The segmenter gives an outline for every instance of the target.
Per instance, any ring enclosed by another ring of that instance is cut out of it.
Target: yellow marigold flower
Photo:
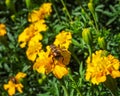
[[[41,42],[36,42],[38,43],[34,43],[34,46],[29,46],[26,52],[27,58],[32,61],[36,61],[35,60],[38,54],[42,48],[42,46]]]
[[[34,43],[38,43],[41,39],[42,40],[43,37],[42,36],[39,32],[38,34],[37,34],[30,39],[28,43],[28,46],[34,46]]]
[[[13,96],[15,94],[16,88],[21,94],[22,92],[23,85],[21,83],[17,84],[16,84],[10,80],[8,83],[9,84],[4,84],[4,89],[7,90],[8,90],[8,94],[11,96]]]
[[[39,56],[36,60],[36,61],[33,66],[33,69],[36,70],[37,70],[37,72],[44,74],[46,73],[46,69],[47,67],[46,66],[52,63],[52,59],[50,58],[48,58],[49,53],[42,50],[41,51],[38,55]],[[50,72],[51,72],[51,71],[50,70]],[[48,72],[47,73],[48,75]]]
[[[87,64],[86,76],[86,80],[92,80],[90,81],[94,84],[98,84],[102,82],[105,82],[107,78],[105,77],[108,75],[112,76],[114,78],[120,77],[120,73],[119,69],[120,67],[120,63],[118,59],[117,60],[114,56],[110,55],[112,54],[106,55],[106,51],[104,50],[99,50],[92,54],[92,62],[90,57],[89,56],[86,62]]]
[[[43,6],[42,4],[38,10],[34,10],[30,13],[29,13],[28,17],[28,21],[31,22],[35,22],[43,19],[47,16],[49,16],[52,11],[51,5],[53,4],[50,3],[44,3]]]
[[[29,42],[31,38],[35,36],[35,35],[39,33],[39,31],[35,26],[34,24],[31,24],[29,27],[25,28],[23,32],[19,35],[18,40],[19,44],[20,42],[20,47],[23,48],[26,46],[27,42]]]
[[[39,20],[38,22],[32,23],[34,26],[35,30],[39,31],[37,32],[42,32],[47,30],[47,25],[45,24],[45,20]]]
[[[71,53],[66,49],[59,48],[56,46],[56,49],[51,49],[51,47],[50,46],[47,46],[47,51],[49,55],[48,55],[48,58],[52,59],[52,62],[51,65],[48,66],[48,70],[46,71],[47,72],[47,71],[50,72],[49,70],[49,68],[52,68],[52,69],[50,69],[51,70],[53,71],[54,70],[55,72],[53,72],[54,76],[56,71],[55,70],[56,68],[58,68],[58,67],[56,67],[57,66],[61,67],[61,69],[64,69],[64,68],[67,70],[66,65],[68,65],[70,61]],[[54,56],[54,54],[58,54],[55,51],[53,52],[53,50],[58,50],[60,52],[60,55],[59,56]],[[65,74],[62,75],[62,74],[61,74],[62,76],[61,77],[57,77],[57,78],[62,78]],[[50,66],[54,66],[54,67],[50,67]],[[67,73],[66,71],[65,73]],[[61,72],[58,72],[61,73]],[[63,68],[63,67],[65,67]],[[59,70],[58,70],[59,71]],[[57,74],[57,73],[56,73]]]
[[[71,42],[71,37],[72,39],[71,33],[69,32],[62,31],[61,33],[57,35],[55,40],[54,44],[50,44],[52,45],[46,47],[47,51],[46,49],[46,52],[42,50],[41,50],[39,54],[38,52],[38,59],[37,57],[36,61],[33,66],[33,69],[38,71],[40,73],[49,74],[51,72],[58,78],[60,79],[67,74],[68,74],[68,70],[66,66],[68,65],[70,61],[71,53],[67,50]],[[62,36],[62,40],[61,38]]]
[[[43,15],[43,18],[46,18],[44,17],[49,16],[52,11],[52,7],[51,9],[52,3],[45,3],[43,4],[42,5],[39,9],[39,10],[41,14],[42,17]]]
[[[6,33],[6,26],[5,25],[1,23],[0,26],[0,36],[4,36]]]
[[[72,37],[71,32],[70,32],[63,31],[61,32],[57,35],[55,40],[54,43],[56,46],[60,46],[62,48],[66,48],[67,50],[71,42]]]
[[[32,12],[28,14],[28,21],[31,22],[35,22],[40,20],[39,14],[40,16],[40,14],[38,10],[33,10]]]
[[[52,72],[55,76],[56,77],[59,79],[60,79],[64,76],[68,74],[68,70],[66,66],[68,63],[69,62],[65,62],[65,60],[69,61],[70,60],[69,56],[70,58],[70,54],[68,52],[68,57],[66,58],[63,57],[64,59],[63,61],[62,56],[59,60],[53,58],[55,57],[52,57],[52,64],[49,64],[47,67],[46,71],[48,74],[51,70]]]
[[[19,72],[15,77],[11,77],[9,81],[8,80],[8,84],[4,84],[4,86],[3,86],[5,90],[7,90],[9,95],[12,96],[15,94],[16,90],[18,90],[18,92],[22,93],[23,91],[22,90],[23,86],[20,82],[20,79],[24,78],[25,76],[26,78],[26,74],[21,72]]]
[[[62,49],[60,50],[61,56],[56,58],[57,57],[55,57],[51,54],[51,50],[50,46],[47,46],[47,50],[46,52],[42,51],[39,53],[39,56],[34,64],[33,69],[38,71],[40,73],[49,74],[51,72],[58,78],[60,79],[67,74],[68,74],[68,70],[66,66],[67,65],[69,64],[70,59],[71,55],[69,51],[64,49],[62,51]]]
[[[31,39],[28,44],[28,50],[27,48],[26,54],[29,60],[34,61],[36,58],[38,54],[42,48],[42,46],[41,42],[38,41],[41,40],[42,36],[42,35],[38,33],[37,35],[36,35],[32,38]]]
[[[27,42],[29,42],[31,38],[38,34],[39,33],[47,30],[47,25],[45,24],[45,20],[40,20],[40,21],[33,23],[28,27],[24,29],[24,31],[20,34],[18,38],[18,42],[20,43],[20,47],[23,48],[26,46]],[[41,41],[43,39],[41,38],[40,38]],[[40,36],[42,37],[42,35]]]
[[[53,70],[53,74],[56,75],[54,76],[60,79],[64,76],[68,74],[68,70],[65,65],[62,64],[64,63],[60,64],[60,62],[58,62],[54,68]]]

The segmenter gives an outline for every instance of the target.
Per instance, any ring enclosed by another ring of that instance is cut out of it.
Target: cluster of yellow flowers
[[[45,18],[50,15],[51,11],[52,13],[51,5],[53,4],[49,3],[44,3],[38,10],[34,10],[30,13],[29,13],[28,17],[28,21],[30,22],[29,26],[25,28],[23,32],[19,35],[18,40],[19,44],[20,42],[20,47],[23,48],[27,46],[26,54],[29,60],[33,61],[34,62],[33,69],[40,73],[44,74],[48,74],[52,72],[57,78],[61,79],[64,75],[68,74],[68,70],[66,66],[67,65],[69,64],[70,60],[71,54],[68,50],[69,46],[70,45],[72,36],[71,37],[71,32],[62,31],[57,35],[53,44],[46,46],[46,50],[45,52],[42,48],[42,43],[40,42],[43,38],[42,34],[40,33],[47,30],[47,26],[45,23]],[[23,78],[27,76],[25,75],[27,74],[20,72],[15,76],[11,77],[9,81],[8,80],[8,84],[4,84],[4,89],[7,90],[9,95],[11,96],[15,94],[16,90],[18,90],[18,92],[22,93],[22,90],[23,86],[20,81],[22,77]],[[5,26],[4,24],[0,24],[0,36],[4,36],[6,33]]]
[[[86,80],[92,80],[90,81],[94,84],[98,84],[97,85],[101,82],[105,82],[107,78],[108,74],[109,75],[113,78],[120,77],[120,73],[119,69],[120,67],[120,63],[118,59],[117,59],[113,56],[111,54],[107,55],[107,52],[104,50],[99,50],[92,54],[92,58],[88,57],[87,62],[86,60],[87,64],[86,76]]]
[[[4,36],[6,33],[6,28],[5,24],[0,23],[0,36]]]
[[[45,24],[45,20],[44,20],[46,16],[49,16],[52,11],[51,6],[53,4],[49,3],[45,3],[37,10],[33,10],[30,14],[29,12],[28,19],[29,23],[30,21],[30,25],[26,28],[24,30],[19,36],[18,38],[18,42],[20,42],[20,47],[23,48],[27,45],[28,47],[26,53],[27,56],[29,60],[34,61],[35,61],[36,57],[41,49],[42,49],[42,45],[40,41],[41,39],[42,41],[43,36],[42,38],[41,32],[45,31],[44,32],[47,30],[47,25]]]
[[[21,72],[18,72],[16,76],[10,78],[10,81],[9,79],[8,84],[4,84],[4,86],[3,86],[5,90],[8,90],[8,94],[11,96],[13,96],[15,93],[17,89],[20,93],[24,92],[22,90],[23,86],[20,81],[21,81],[21,79],[26,77],[26,74]]]
[[[29,12],[28,19],[29,23],[30,21],[30,25],[24,29],[24,31],[20,34],[18,38],[18,42],[20,43],[20,47],[22,48],[27,47],[26,54],[29,60],[30,60],[34,63],[33,65],[33,69],[40,73],[44,74],[48,74],[52,72],[57,78],[61,79],[64,75],[68,74],[68,70],[66,66],[67,65],[69,64],[70,60],[71,54],[68,50],[69,46],[71,42],[71,38],[72,38],[71,32],[62,31],[57,35],[53,44],[46,46],[46,51],[42,48],[42,44],[41,41],[43,38],[42,34],[40,33],[47,30],[47,26],[45,23],[45,18],[50,15],[51,11],[52,13],[51,5],[53,4],[49,3],[45,3],[37,10],[33,10],[30,14]],[[17,75],[11,78],[8,82],[8,84],[4,84],[4,89],[8,91],[8,93],[10,96],[14,95],[16,90],[18,90],[21,94],[22,92],[23,85],[20,83],[20,79],[25,77],[27,75],[24,73],[18,73]]]
[[[20,47],[22,48],[26,47],[27,44],[28,48],[26,52],[28,59],[32,61],[35,61],[37,55],[40,51],[42,49],[42,45],[40,41],[41,39],[42,41],[42,36],[40,32],[46,31],[47,29],[47,25],[45,24],[45,20],[44,20],[46,16],[49,16],[52,11],[51,7],[51,3],[45,3],[37,10],[33,10],[30,14],[29,12],[28,19],[29,23],[30,21],[30,25],[26,28],[24,30],[19,36],[18,39],[19,44],[20,42]],[[9,95],[12,96],[15,94],[16,90],[18,90],[21,94],[22,92],[22,90],[23,86],[20,81],[22,78],[26,77],[26,74],[21,72],[20,72],[15,76],[11,77],[9,81],[8,80],[8,84],[4,84],[4,89],[7,90]],[[0,36],[4,36],[2,35],[6,34],[5,27],[5,25],[1,24],[0,25]]]
[[[28,59],[34,62],[33,69],[38,71],[40,73],[49,74],[47,73],[53,72],[53,73],[57,78],[61,78],[68,73],[68,71],[66,67],[67,64],[69,64],[71,54],[70,53],[68,50],[69,46],[71,42],[71,39],[72,37],[70,32],[61,31],[63,32],[61,32],[57,35],[55,40],[54,43],[46,47],[47,51],[44,51],[42,48],[42,43],[39,41],[43,39],[42,34],[41,36],[40,32],[45,31],[47,30],[47,26],[44,19],[47,15],[48,17],[52,11],[51,7],[51,3],[44,3],[38,10],[34,10],[30,13],[29,13],[28,17],[28,21],[31,23],[29,27],[28,27],[19,35],[18,42],[21,42],[20,47],[23,48],[28,44],[27,46],[28,46],[26,53]]]

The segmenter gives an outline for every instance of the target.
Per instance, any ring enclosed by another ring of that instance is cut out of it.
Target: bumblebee
[[[18,83],[15,77],[10,77],[10,79],[13,83],[17,84]]]
[[[53,58],[52,59],[56,58],[54,59],[59,60],[61,57],[63,62],[64,58],[61,53],[62,50],[58,47],[53,44],[50,45],[51,51],[49,55],[50,57],[52,54]]]

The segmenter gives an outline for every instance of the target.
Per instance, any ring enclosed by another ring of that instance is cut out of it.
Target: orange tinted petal
[[[54,69],[53,70],[53,74],[59,79],[60,79],[64,76],[68,74],[68,71],[66,67],[64,66],[62,66],[56,65]]]

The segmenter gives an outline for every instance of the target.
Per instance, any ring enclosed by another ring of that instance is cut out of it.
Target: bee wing
[[[63,57],[63,63],[66,65],[68,65],[70,61],[71,55],[71,54],[68,50],[64,49],[61,49],[61,54]]]

